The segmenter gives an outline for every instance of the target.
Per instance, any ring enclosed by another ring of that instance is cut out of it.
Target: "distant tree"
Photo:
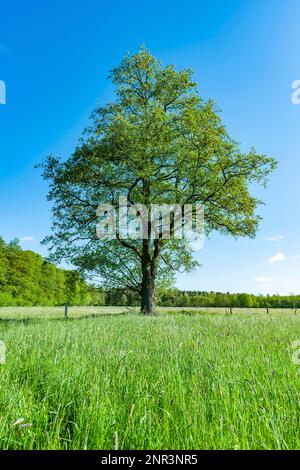
[[[154,239],[149,237],[142,240],[123,239],[117,230],[116,240],[99,240],[96,236],[96,212],[98,205],[108,203],[118,209],[119,196],[127,197],[130,205],[142,204],[150,210],[151,204],[202,204],[205,208],[205,229],[207,233],[214,230],[237,237],[242,236],[251,237],[255,235],[260,217],[255,213],[260,201],[250,194],[250,185],[254,183],[265,184],[267,176],[276,166],[275,160],[252,150],[248,153],[243,153],[236,142],[230,138],[217,112],[212,100],[205,101],[200,98],[190,70],[176,71],[172,65],[164,67],[144,48],[135,55],[127,55],[110,76],[116,88],[116,102],[97,109],[92,116],[92,121],[72,156],[65,161],[49,156],[42,166],[44,179],[50,182],[49,200],[53,201],[53,234],[45,239],[54,260],[67,260],[84,271],[99,276],[105,286],[118,288],[123,287],[135,290],[141,297],[141,310],[146,314],[152,314],[155,306],[155,289],[161,285],[167,286],[173,282],[175,274],[180,268],[189,271],[196,266],[191,245],[187,239],[163,239],[162,232]],[[148,220],[148,233],[151,233],[152,220]]]
[[[31,251],[22,251],[17,240],[7,244],[0,236],[0,306],[21,305],[62,305],[66,302],[71,305],[120,305],[137,306],[140,301],[139,294],[131,289],[118,287],[105,290],[97,285],[87,284],[78,271],[69,271],[59,268],[43,259],[40,255]],[[241,307],[264,308],[269,311],[269,308],[291,308],[296,313],[300,303],[300,295],[291,294],[286,296],[274,295],[233,294],[229,293],[197,291],[184,291],[164,286],[158,290],[158,304],[162,306],[187,307]]]
[[[183,295],[182,302],[182,306],[185,307],[189,307],[190,305],[190,297],[188,293],[186,291]]]
[[[65,271],[65,284],[66,302],[70,305],[84,305],[90,303],[91,297],[87,286],[77,271]]]
[[[91,305],[100,306],[104,306],[106,303],[105,296],[105,292],[103,288],[97,286],[93,286],[93,285],[89,287],[90,303]]]
[[[128,304],[128,299],[126,293],[122,293],[120,299],[120,305],[123,306],[127,306]]]
[[[0,236],[0,306],[19,305],[61,305],[67,302],[71,304],[89,304],[91,300],[90,288],[77,271],[68,271],[58,268],[54,265],[46,261],[38,254],[28,250],[26,251],[22,250],[17,239],[7,244]]]
[[[7,276],[8,262],[6,254],[6,246],[4,241],[2,237],[0,237],[0,288],[6,284]]]

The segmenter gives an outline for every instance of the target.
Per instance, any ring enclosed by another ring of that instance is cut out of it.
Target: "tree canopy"
[[[97,108],[92,115],[90,126],[86,129],[73,154],[65,161],[50,155],[42,165],[42,175],[50,184],[49,198],[53,203],[53,233],[45,239],[54,260],[65,259],[89,275],[98,276],[105,287],[120,287],[132,289],[141,296],[141,308],[144,313],[154,313],[156,286],[170,287],[179,269],[192,270],[196,265],[190,240],[184,237],[180,239],[172,237],[165,239],[161,232],[155,237],[148,236],[142,239],[124,238],[117,229],[116,239],[99,239],[96,234],[98,204],[109,204],[117,209],[120,196],[125,197],[130,208],[140,204],[150,210],[151,205],[189,205],[201,204],[205,211],[205,233],[216,231],[234,236],[254,237],[260,220],[257,209],[261,201],[252,194],[251,183],[264,184],[277,164],[273,158],[257,153],[253,147],[249,152],[242,152],[238,143],[229,136],[213,101],[201,99],[190,70],[177,71],[173,65],[164,66],[143,47],[137,54],[125,56],[120,65],[111,71],[110,77],[115,87],[115,102]],[[153,222],[149,216],[146,233],[151,234]]]
[[[67,302],[71,305],[78,304],[92,303],[95,299],[90,288],[80,276],[78,272],[69,270],[60,269],[45,260],[38,254],[31,251],[23,251],[21,248],[17,239],[7,244],[0,236],[0,306],[31,306],[38,305],[44,306],[61,305]]]

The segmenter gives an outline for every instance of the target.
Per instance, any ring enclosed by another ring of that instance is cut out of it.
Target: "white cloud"
[[[259,276],[254,278],[254,281],[264,284],[271,284],[273,282],[273,278],[265,276]]]
[[[270,257],[269,262],[272,264],[278,262],[284,261],[288,258],[286,256],[283,252],[279,252],[274,255]]]
[[[278,241],[284,238],[284,236],[280,234],[275,234],[277,235],[269,236],[265,236],[264,239],[270,241]]]
[[[30,236],[25,236],[21,238],[20,237],[20,241],[21,243],[32,242],[34,241],[34,238]]]

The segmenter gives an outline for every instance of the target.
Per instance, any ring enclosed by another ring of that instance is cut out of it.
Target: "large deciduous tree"
[[[237,143],[228,135],[212,100],[205,101],[200,98],[190,70],[176,71],[172,64],[165,67],[143,48],[135,55],[126,55],[120,65],[111,72],[110,77],[115,87],[116,101],[93,111],[91,121],[73,154],[65,162],[51,155],[42,165],[43,177],[50,182],[49,198],[53,203],[53,234],[45,239],[54,260],[64,259],[93,276],[98,275],[105,286],[131,288],[141,295],[141,311],[152,315],[155,305],[155,290],[157,286],[170,284],[179,269],[191,270],[196,266],[191,245],[187,239],[164,238],[161,233],[156,237],[146,237],[140,240],[121,237],[118,231],[114,240],[99,239],[96,234],[98,204],[110,204],[117,208],[120,196],[126,197],[129,205],[142,204],[148,209],[152,204],[169,205],[202,204],[205,209],[205,233],[216,230],[226,235],[254,237],[260,218],[255,211],[261,201],[249,193],[252,183],[265,184],[268,175],[276,167],[275,159],[257,153],[254,149],[244,154]],[[151,217],[147,227],[151,234]]]

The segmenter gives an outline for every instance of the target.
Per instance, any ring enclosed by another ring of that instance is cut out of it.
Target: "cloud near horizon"
[[[277,235],[270,236],[266,236],[265,235],[264,240],[273,241],[278,241],[284,238],[285,237],[281,234],[275,234]]]
[[[271,284],[273,282],[273,278],[265,276],[259,276],[254,278],[254,281],[264,284]]]
[[[287,259],[286,255],[282,252],[279,252],[274,255],[270,257],[269,261],[272,265],[273,264],[277,262],[281,262],[287,260]]]
[[[34,238],[30,236],[25,236],[23,237],[22,237],[19,239],[21,243],[28,242],[33,242],[34,240]]]

